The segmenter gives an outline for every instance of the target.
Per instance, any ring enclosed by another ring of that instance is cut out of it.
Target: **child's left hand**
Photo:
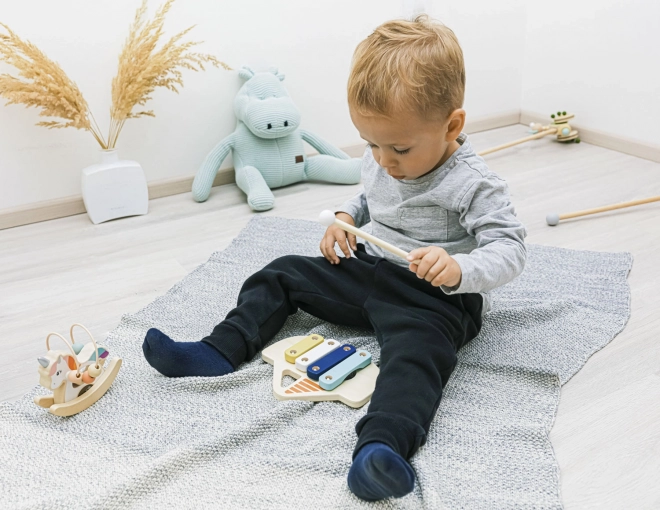
[[[459,285],[461,281],[462,274],[461,269],[457,262],[442,248],[434,246],[430,246],[412,250],[406,259],[411,262],[408,269],[417,274],[418,278],[423,278],[434,286],[438,287],[442,285],[452,287]],[[413,264],[412,260],[421,259],[420,264]]]

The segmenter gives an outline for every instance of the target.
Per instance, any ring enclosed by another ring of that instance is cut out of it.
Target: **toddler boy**
[[[379,374],[367,414],[356,424],[357,439],[347,485],[360,499],[371,500],[403,496],[413,490],[415,477],[408,460],[424,444],[444,388],[457,362],[457,351],[479,333],[483,315],[489,308],[488,291],[512,280],[523,270],[526,256],[525,229],[517,219],[505,184],[475,153],[463,132],[465,112],[462,108],[465,83],[463,53],[452,30],[421,15],[413,21],[396,20],[384,23],[356,47],[348,85],[348,100],[352,122],[369,145],[363,155],[362,176],[364,190],[337,209],[336,216],[358,228],[371,221],[372,234],[410,253],[407,262],[372,244],[357,244],[355,237],[334,226],[328,228],[319,246],[324,257],[287,256],[278,258],[247,279],[241,289],[236,307],[200,342],[175,342],[154,327],[148,331],[142,348],[150,364],[166,376],[219,376],[236,370],[241,363],[254,357],[278,332],[289,315],[301,309],[331,323],[372,328],[381,347]],[[338,244],[345,257],[337,257],[334,244]]]

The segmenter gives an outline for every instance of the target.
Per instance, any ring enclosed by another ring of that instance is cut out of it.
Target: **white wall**
[[[351,56],[356,44],[384,20],[395,18],[419,4],[456,31],[465,51],[467,72],[466,108],[470,118],[519,109],[522,49],[524,37],[524,0],[466,0],[457,5],[439,1],[381,0],[230,0],[179,0],[170,13],[166,27],[169,35],[196,23],[190,39],[206,41],[199,50],[212,53],[236,69],[246,63],[261,67],[276,65],[286,76],[285,84],[301,112],[304,126],[339,146],[349,146],[362,142],[350,121],[344,96]],[[57,61],[82,90],[103,130],[107,131],[111,81],[116,71],[118,56],[139,0],[0,0],[0,20],[44,51],[52,59]],[[180,95],[158,90],[149,106],[157,116],[127,122],[118,143],[121,158],[140,161],[149,181],[193,175],[209,150],[235,128],[231,102],[241,83],[236,73],[213,68],[205,73],[186,72]],[[80,170],[98,160],[96,141],[87,132],[72,130],[48,130],[33,125],[40,119],[35,109],[0,104],[0,209],[80,194]],[[0,72],[13,72],[8,66],[0,65]],[[161,1],[151,0],[151,12]],[[232,166],[228,159],[223,166]]]
[[[527,2],[527,34],[523,72],[522,110],[547,115],[558,110],[566,110],[576,114],[575,122],[584,127],[655,145],[660,144],[660,3],[647,0],[554,0],[550,2]]]
[[[463,49],[467,76],[465,104],[468,119],[506,112],[519,109],[522,86],[522,60],[524,53],[525,27],[525,0],[464,0],[457,2],[433,0],[433,8],[428,12],[448,26],[455,32]]]

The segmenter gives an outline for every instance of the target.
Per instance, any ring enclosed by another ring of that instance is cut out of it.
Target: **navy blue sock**
[[[162,374],[169,377],[200,376],[218,376],[227,374],[234,371],[232,364],[214,347],[202,341],[192,342],[176,342],[156,328],[152,328],[147,331],[143,344],[143,351],[148,363]]]
[[[350,489],[355,495],[364,500],[373,501],[390,497],[401,497],[413,491],[415,480],[415,474],[409,463],[401,456],[384,443],[374,442],[367,444],[360,449],[349,471],[348,478],[348,484]]]

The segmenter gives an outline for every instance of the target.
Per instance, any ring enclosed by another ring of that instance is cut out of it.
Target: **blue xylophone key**
[[[329,391],[334,389],[338,386],[352,373],[367,366],[371,363],[371,354],[363,350],[357,350],[355,353],[320,376],[319,381],[319,385],[325,390]]]
[[[322,357],[317,360],[307,368],[307,374],[309,378],[315,381],[319,381],[319,376],[326,372],[356,352],[356,348],[349,344],[344,344],[339,348]]]

